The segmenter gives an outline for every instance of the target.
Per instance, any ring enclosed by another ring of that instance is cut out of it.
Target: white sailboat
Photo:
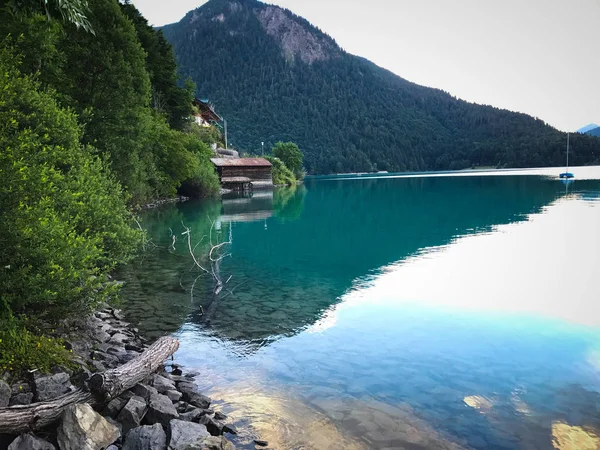
[[[568,132],[567,134],[567,150],[566,163],[566,167],[565,172],[559,174],[559,178],[564,179],[570,179],[574,178],[574,177],[573,173],[569,172],[569,138],[570,136]]]

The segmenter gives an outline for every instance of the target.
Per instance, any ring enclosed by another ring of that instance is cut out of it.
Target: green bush
[[[62,340],[42,334],[35,334],[28,330],[27,324],[18,324],[13,320],[0,322],[0,373],[9,372],[15,380],[26,376],[28,370],[35,369],[45,373],[51,371],[52,367],[57,366],[72,367],[71,356],[71,351],[66,350]]]
[[[205,143],[200,141],[193,135],[187,135],[188,143],[188,148],[194,156],[194,163],[191,176],[186,180],[184,180],[179,189],[179,194],[193,198],[199,198],[208,197],[217,194],[220,188],[220,183],[214,167],[210,159],[212,155],[212,151]]]
[[[31,318],[51,321],[88,311],[115,291],[106,281],[106,274],[118,264],[133,256],[142,234],[130,226],[131,217],[125,206],[123,192],[101,160],[80,144],[81,130],[74,114],[58,105],[52,92],[42,91],[38,83],[18,70],[18,59],[11,50],[0,44],[0,149],[0,179],[0,243],[3,250],[0,255],[0,319],[15,314],[25,313]]]
[[[292,142],[277,142],[272,150],[272,155],[281,160],[289,170],[291,170],[296,178],[300,178],[302,171],[302,162],[303,156],[297,145]]]
[[[296,183],[297,181],[294,175],[291,170],[287,168],[285,164],[279,158],[271,156],[265,156],[265,160],[266,159],[271,162],[272,166],[272,170],[273,180],[274,185],[291,185]]]

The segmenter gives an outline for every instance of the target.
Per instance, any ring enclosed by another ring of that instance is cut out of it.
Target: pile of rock
[[[61,450],[116,450],[120,448],[129,450],[233,450],[233,444],[223,437],[224,433],[236,433],[235,427],[225,422],[226,416],[210,409],[211,399],[198,392],[194,379],[195,373],[185,373],[175,365],[170,373],[162,366],[159,371],[107,403],[99,413],[86,403],[72,405],[66,409],[56,429],[44,431],[44,439],[29,433],[14,438],[8,447],[9,450],[55,450],[57,445]],[[0,380],[0,407],[23,405],[55,399],[83,385],[95,371],[103,371],[124,364],[139,355],[145,348],[144,340],[135,329],[129,329],[118,310],[108,308],[98,312],[81,325],[81,329],[70,336],[69,343],[81,364],[79,372],[57,368],[54,374],[45,375],[31,374],[30,380],[23,380],[11,386]]]

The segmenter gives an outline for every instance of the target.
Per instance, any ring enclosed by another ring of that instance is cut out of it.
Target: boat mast
[[[569,162],[569,133],[567,133],[567,149],[566,166],[566,172],[568,172]]]

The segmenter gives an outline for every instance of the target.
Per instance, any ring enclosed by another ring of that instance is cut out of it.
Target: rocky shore
[[[0,449],[17,450],[99,450],[235,450],[234,446],[223,434],[237,434],[235,427],[227,422],[227,416],[211,408],[211,399],[199,393],[194,380],[196,373],[186,372],[175,364],[166,363],[140,383],[93,409],[87,402],[69,405],[56,423],[43,429],[18,435],[0,435]],[[74,326],[70,324],[68,333],[64,332],[66,346],[73,351],[77,369],[56,367],[51,374],[30,373],[27,380],[0,380],[0,411],[10,411],[10,407],[22,408],[26,405],[34,406],[40,402],[58,401],[79,388],[85,388],[94,373],[101,373],[120,366],[140,356],[148,346],[145,339],[125,321],[119,310],[107,307]],[[258,448],[267,442],[256,441]]]

